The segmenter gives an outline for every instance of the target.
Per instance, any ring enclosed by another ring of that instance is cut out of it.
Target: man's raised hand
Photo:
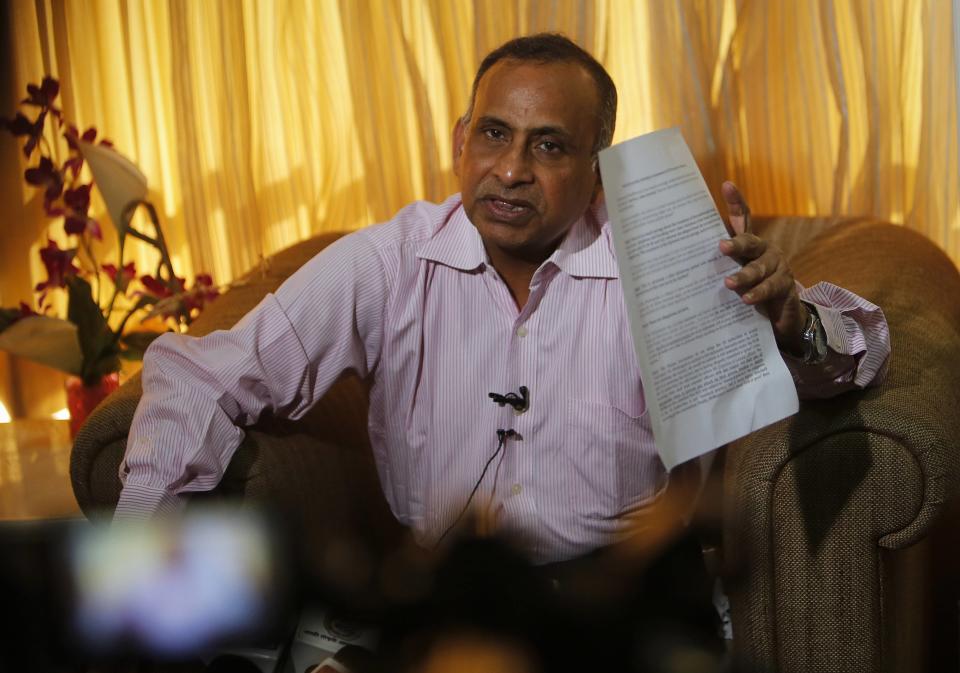
[[[720,242],[719,247],[721,253],[732,258],[742,265],[742,269],[724,279],[726,286],[739,294],[744,302],[754,306],[771,321],[778,344],[782,349],[793,354],[803,353],[802,334],[807,318],[808,310],[800,301],[793,275],[781,250],[752,233],[750,210],[741,193],[734,183],[727,181],[721,187],[722,196],[727,206],[730,221],[725,223],[731,238]]]

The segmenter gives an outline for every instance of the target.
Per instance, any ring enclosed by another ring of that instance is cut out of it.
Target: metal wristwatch
[[[815,306],[806,302],[802,302],[808,310],[808,317],[802,335],[802,339],[804,351],[803,360],[804,364],[820,364],[826,359],[828,352],[826,333]]]

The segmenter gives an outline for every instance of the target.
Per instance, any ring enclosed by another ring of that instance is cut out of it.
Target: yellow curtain
[[[64,112],[81,126],[95,125],[145,171],[180,273],[211,272],[219,283],[227,282],[275,251],[323,230],[355,229],[386,218],[412,199],[442,199],[457,188],[450,169],[450,130],[466,104],[474,70],[485,53],[516,34],[561,30],[593,52],[611,71],[621,95],[616,141],[664,126],[680,126],[712,187],[729,176],[743,187],[755,213],[872,214],[922,231],[959,261],[957,92],[952,3],[942,0],[803,0],[596,0],[169,0],[12,0],[8,30],[14,56],[9,79],[16,94],[48,72],[61,80]],[[31,260],[49,228],[33,206],[19,234],[0,231],[8,259]],[[20,262],[0,268],[0,305],[15,304],[10,288],[23,288],[43,278],[38,264]],[[7,151],[3,162],[21,162],[0,177],[18,181],[24,162]],[[20,182],[2,187],[28,203],[36,196]]]

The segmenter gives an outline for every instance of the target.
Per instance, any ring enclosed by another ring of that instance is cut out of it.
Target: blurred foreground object
[[[75,529],[69,541],[70,574],[76,596],[70,625],[81,649],[97,654],[111,654],[126,650],[163,659],[180,658],[198,653],[224,642],[249,639],[268,631],[284,598],[281,575],[289,570],[279,565],[278,541],[269,533],[266,520],[247,512],[222,508],[195,510],[183,518]]]

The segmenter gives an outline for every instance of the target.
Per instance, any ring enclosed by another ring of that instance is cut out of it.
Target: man
[[[342,373],[350,369],[371,382],[369,430],[382,487],[395,516],[431,547],[453,526],[468,503],[482,510],[495,528],[518,541],[533,563],[561,562],[608,544],[623,530],[623,517],[654,501],[668,480],[653,443],[639,371],[626,318],[597,164],[597,152],[611,143],[616,110],[616,88],[600,64],[565,37],[542,35],[513,40],[487,56],[476,75],[470,107],[454,130],[454,165],[462,190],[440,205],[417,202],[389,221],[342,238],[304,266],[230,330],[199,339],[169,334],[155,341],[144,360],[144,394],[133,423],[121,474],[124,484],[116,516],[130,518],[179,509],[184,494],[214,488],[248,426],[266,412],[292,417],[304,414]],[[749,211],[736,187],[727,182],[721,189],[731,215],[732,239],[720,242],[720,250],[745,265],[725,283],[770,318],[778,341],[803,395],[826,395],[877,381],[889,351],[886,326],[878,307],[825,283],[799,293],[782,253],[749,232]],[[820,333],[830,351],[808,337]]]

